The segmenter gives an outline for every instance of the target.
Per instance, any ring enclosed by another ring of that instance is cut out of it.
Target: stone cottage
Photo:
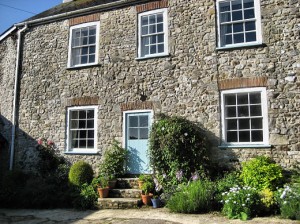
[[[13,26],[0,37],[0,132],[7,143],[5,161],[7,167],[30,170],[35,162],[37,138],[50,138],[69,161],[86,160],[96,168],[103,152],[116,137],[127,149],[134,150],[138,159],[129,172],[135,174],[149,172],[146,152],[149,129],[157,114],[181,116],[198,123],[206,131],[213,146],[211,153],[215,162],[230,166],[258,155],[268,155],[287,169],[300,162],[300,0],[116,0],[65,0],[62,4]]]

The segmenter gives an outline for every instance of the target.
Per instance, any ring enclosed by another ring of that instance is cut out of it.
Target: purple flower
[[[176,172],[176,177],[178,181],[181,181],[183,177],[183,172],[184,171],[180,170]]]
[[[153,179],[155,184],[155,188],[156,192],[159,192],[162,188],[162,186],[161,186],[156,178]]]
[[[194,181],[199,180],[200,179],[199,175],[197,171],[193,172],[195,173],[192,173],[191,179]]]

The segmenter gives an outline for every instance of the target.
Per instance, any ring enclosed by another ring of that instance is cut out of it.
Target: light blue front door
[[[127,173],[132,174],[141,174],[141,173],[145,174],[150,173],[149,160],[147,154],[148,140],[151,123],[151,112],[141,112],[137,113],[125,113],[125,146],[129,152],[127,164]]]

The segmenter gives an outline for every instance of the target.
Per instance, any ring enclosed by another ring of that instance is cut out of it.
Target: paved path
[[[160,209],[145,208],[141,209],[115,210],[80,211],[68,209],[38,210],[27,210],[19,209],[21,210],[0,209],[0,223],[3,224],[13,223],[24,224],[42,224],[65,223],[84,224],[88,223],[103,224],[175,224],[240,224],[293,224],[300,223],[299,221],[295,221],[283,219],[277,217],[257,218],[245,222],[238,220],[230,220],[217,213],[204,214],[194,215],[176,214],[168,212],[168,210],[164,208]]]

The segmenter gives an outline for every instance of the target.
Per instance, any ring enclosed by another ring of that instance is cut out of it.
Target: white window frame
[[[253,19],[249,19],[249,21],[255,21],[256,29],[255,28],[256,34],[256,41],[232,44],[224,44],[222,47],[221,38],[222,40],[221,34],[220,15],[220,3],[223,2],[230,2],[235,0],[218,0],[216,1],[217,7],[217,17],[218,37],[218,49],[235,48],[247,46],[253,46],[262,44],[262,36],[261,19],[260,0],[254,0],[254,6],[255,18]],[[248,21],[244,19],[236,22],[230,22],[227,24],[231,24]]]
[[[168,23],[167,8],[161,8],[163,9],[158,9],[145,12],[141,13],[138,14],[138,59],[149,58],[157,57],[166,56],[169,54],[168,37]],[[154,14],[158,14],[159,13],[163,13],[163,23],[164,41],[164,52],[154,54],[150,54],[143,56],[142,55],[142,45],[141,47],[142,39],[142,28],[141,30],[142,24],[141,25],[142,20],[141,17]]]
[[[68,60],[68,68],[72,68],[81,67],[90,66],[98,64],[99,50],[99,46],[100,26],[100,22],[88,22],[90,23],[86,23],[72,26],[73,27],[70,27],[69,37],[69,41]],[[96,26],[96,34],[95,51],[95,62],[91,63],[81,64],[73,65],[72,56],[72,42],[73,30],[86,27],[90,27],[91,26]]]
[[[255,87],[253,88],[247,88],[237,89],[225,90],[221,92],[221,117],[222,125],[221,123],[222,133],[222,146],[245,146],[243,147],[250,146],[269,146],[269,137],[268,116],[267,95],[266,87]],[[252,92],[260,92],[261,96],[262,116],[263,120],[262,124],[263,126],[262,131],[263,129],[263,141],[259,142],[227,142],[226,139],[227,138],[226,134],[227,126],[226,128],[225,115],[225,95],[229,94],[244,93],[250,93]]]
[[[66,153],[73,154],[93,154],[97,153],[97,130],[98,108],[97,106],[78,106],[74,107],[69,107],[67,110],[67,121],[66,130],[67,134],[66,135],[67,139],[66,144]],[[74,110],[94,110],[94,148],[71,148],[70,127],[70,112]]]

